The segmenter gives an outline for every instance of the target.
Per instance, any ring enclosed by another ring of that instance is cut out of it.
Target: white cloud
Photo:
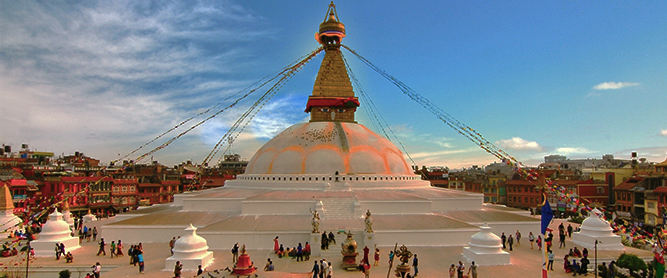
[[[659,134],[660,136],[664,136],[667,137],[667,129],[661,129],[661,132]]]
[[[562,148],[558,148],[554,151],[557,153],[565,155],[576,154],[586,154],[593,153],[593,151],[591,151],[585,148],[577,147],[560,147]]]
[[[626,87],[634,86],[638,86],[641,84],[634,82],[605,82],[597,85],[593,87],[595,90],[603,90],[616,89],[620,89]]]
[[[505,149],[518,150],[531,150],[540,151],[544,148],[537,143],[538,142],[532,141],[528,141],[519,137],[514,137],[511,139],[501,140],[494,143]]]

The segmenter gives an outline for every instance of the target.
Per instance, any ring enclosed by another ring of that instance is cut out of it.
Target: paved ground
[[[64,269],[70,269],[74,278],[85,276],[95,262],[100,262],[103,267],[102,277],[173,277],[171,270],[163,270],[165,259],[170,255],[168,243],[150,244],[144,244],[144,254],[146,262],[146,274],[139,274],[138,267],[130,266],[128,256],[110,259],[109,254],[105,257],[95,257],[98,247],[96,243],[83,241],[82,247],[73,252],[75,259],[73,264],[66,264],[63,258],[57,262],[54,257],[39,257],[30,266],[30,277],[55,277],[54,272]],[[482,266],[478,268],[480,277],[540,277],[542,260],[541,254],[536,247],[531,251],[527,235],[523,235],[521,246],[515,247],[511,253],[511,265],[501,266]],[[447,270],[450,265],[462,259],[462,247],[438,248],[412,248],[408,247],[413,253],[417,253],[420,259],[420,277],[447,277]],[[312,269],[312,260],[321,258],[311,257],[311,262],[300,262],[287,258],[278,258],[268,250],[264,251],[250,251],[249,255],[259,268],[263,268],[267,258],[272,258],[276,267],[276,271],[270,272],[258,271],[259,277],[308,277],[307,273]],[[212,271],[231,266],[231,253],[227,251],[214,251],[214,263],[206,269],[214,277],[223,277],[225,272],[216,273]],[[553,248],[556,258],[554,265],[554,271],[549,271],[549,277],[566,277],[562,267],[564,254],[574,246],[568,237],[566,249]],[[378,267],[373,267],[371,271],[371,277],[387,277],[388,267],[387,255],[390,248],[381,248],[381,260]],[[9,266],[6,270],[10,273],[22,273],[18,277],[24,277],[25,269],[25,264],[21,263],[21,269],[17,269],[12,266],[17,261],[17,257],[11,258],[0,258],[1,266]],[[598,255],[598,263],[608,262],[618,257],[621,251],[600,251]],[[334,263],[334,277],[364,277],[360,272],[346,272]],[[625,252],[634,253],[648,260],[651,256],[650,252],[627,247]],[[325,257],[329,261],[337,263],[341,260],[340,256]],[[195,271],[185,271],[183,277],[194,277]],[[103,220],[92,223],[98,227],[112,220]],[[590,250],[590,261],[594,263],[593,250]],[[555,230],[560,221],[558,220],[551,225]],[[272,242],[268,242],[267,247],[272,248]],[[207,272],[201,277],[210,277]],[[109,243],[114,239],[104,239]],[[128,243],[124,250],[126,254]]]

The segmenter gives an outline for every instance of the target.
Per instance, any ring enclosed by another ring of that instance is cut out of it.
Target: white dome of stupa
[[[208,266],[213,260],[213,252],[208,251],[207,240],[196,234],[197,228],[190,224],[188,228],[185,229],[186,235],[177,240],[174,244],[173,251],[173,255],[165,260],[165,269],[173,268],[176,261],[179,261],[183,265],[183,269],[188,270],[196,270],[199,265],[200,265],[204,268]]]
[[[510,263],[510,256],[508,252],[503,251],[500,237],[491,232],[492,228],[485,223],[480,227],[480,231],[476,234],[472,235],[468,247],[464,247],[463,256],[469,261],[475,261],[477,265],[501,265]]]
[[[58,240],[62,239],[69,238],[71,232],[68,223],[62,219],[63,215],[59,211],[55,211],[49,215],[49,219],[44,225],[40,234],[40,240]]]
[[[385,138],[374,133],[364,126],[356,123],[346,122],[309,122],[294,125],[288,128],[269,141],[257,151],[249,162],[245,174],[333,174],[338,171],[341,175],[350,173],[363,174],[391,174],[408,175],[412,173],[401,152],[395,145]]]

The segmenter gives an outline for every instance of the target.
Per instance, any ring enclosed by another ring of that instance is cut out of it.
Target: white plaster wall
[[[416,214],[431,213],[431,202],[424,200],[404,201],[406,200],[397,200],[365,201],[360,201],[361,205],[361,210],[364,214],[368,208],[374,214]]]
[[[229,251],[237,241],[241,245],[245,244],[247,249],[252,250],[273,250],[274,244],[273,239],[277,236],[279,236],[279,243],[286,247],[296,247],[300,242],[304,247],[306,242],[310,241],[310,234],[308,231],[298,232],[223,232],[208,233],[204,232],[198,232],[198,234],[206,239],[210,250],[218,250]],[[319,248],[319,242],[315,243],[310,242],[312,248]],[[231,252],[228,253],[231,259]]]
[[[152,226],[148,227],[117,225],[106,225],[101,228],[101,235],[98,237],[103,237],[108,242],[114,241],[119,239],[122,240],[125,245],[142,243],[155,242],[169,242],[174,237],[183,236],[185,227],[186,229],[190,225],[174,226]]]
[[[456,198],[436,199],[431,199],[431,210],[434,211],[462,210],[479,210],[483,203],[483,196],[478,197],[460,197]]]
[[[403,245],[417,247],[450,246],[465,246],[469,241],[471,236],[479,231],[479,229],[458,229],[445,231],[441,230],[423,231],[375,231],[375,242],[380,247],[393,247],[397,242],[399,246]]]
[[[279,200],[261,200],[257,201],[242,201],[242,214],[247,215],[266,215],[289,214],[291,215],[296,214],[310,214],[309,210],[314,208],[313,207],[314,200],[289,200],[285,201]]]
[[[194,197],[183,200],[183,211],[212,211],[235,212],[241,212],[242,208],[242,204],[243,198],[227,198],[223,199],[219,198],[200,198]]]
[[[517,230],[519,230],[521,234],[521,244],[529,244],[528,238],[529,232],[533,232],[533,233],[536,240],[540,233],[541,227],[539,220],[534,222],[491,222],[487,223],[492,229],[490,231],[500,237],[503,231],[509,237],[510,233],[514,236]],[[475,226],[481,226],[485,223],[467,223]],[[516,245],[516,239],[515,242]]]

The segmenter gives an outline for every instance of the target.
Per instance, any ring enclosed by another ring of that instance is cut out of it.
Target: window
[[[595,189],[597,190],[597,194],[604,194],[605,192],[604,188],[603,186],[599,186]]]
[[[528,197],[524,197],[524,202],[527,203],[528,203]]]

